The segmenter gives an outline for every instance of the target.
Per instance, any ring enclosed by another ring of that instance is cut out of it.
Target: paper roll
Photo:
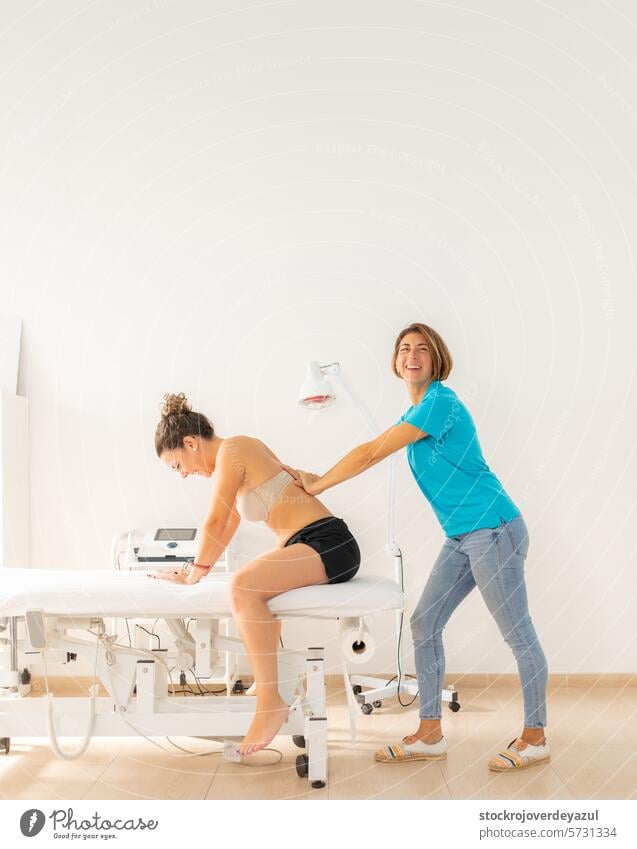
[[[364,627],[362,631],[357,625],[349,625],[342,630],[342,650],[345,661],[349,663],[360,664],[365,662],[373,657],[376,648],[376,644],[370,632]]]

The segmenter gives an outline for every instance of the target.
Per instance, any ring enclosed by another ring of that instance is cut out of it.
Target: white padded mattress
[[[211,574],[194,585],[186,586],[149,578],[144,571],[89,570],[73,571],[0,568],[0,617],[23,616],[28,608],[40,609],[51,615],[122,617],[160,617],[164,618],[203,617],[217,618],[231,615],[227,586],[230,577],[227,573]],[[362,616],[377,612],[404,608],[404,595],[396,581],[366,574],[341,584],[312,586],[291,590],[272,599],[268,605],[274,614],[282,616],[306,616],[322,618],[338,618],[348,616]]]

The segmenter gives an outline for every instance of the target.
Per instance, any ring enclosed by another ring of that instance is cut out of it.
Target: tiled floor
[[[353,747],[349,737],[349,720],[343,691],[331,690],[328,699],[329,741],[329,775],[327,788],[313,791],[295,772],[295,759],[299,752],[288,738],[275,738],[274,745],[284,757],[274,765],[277,755],[268,751],[254,757],[254,766],[227,763],[217,754],[194,758],[173,757],[140,738],[95,738],[82,758],[68,762],[57,759],[45,739],[13,740],[10,755],[0,755],[0,798],[9,799],[295,799],[507,799],[637,799],[637,688],[556,688],[550,692],[548,737],[553,756],[549,763],[513,774],[496,774],[487,769],[488,758],[521,732],[521,701],[517,687],[492,687],[460,691],[461,709],[456,715],[445,709],[444,730],[451,746],[446,762],[383,765],[373,762],[372,751],[385,743],[396,741],[415,727],[416,710],[400,708],[394,700],[368,716],[358,715],[358,743]],[[218,747],[215,743],[184,737],[174,741],[187,749],[204,752]],[[164,738],[157,741],[168,750],[173,748]],[[64,745],[75,746],[77,741],[62,741]]]

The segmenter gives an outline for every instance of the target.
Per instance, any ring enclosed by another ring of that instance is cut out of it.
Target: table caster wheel
[[[372,703],[373,707],[376,708],[381,708],[382,706],[382,701],[378,700],[374,700]]]
[[[373,711],[373,707],[370,703],[365,703],[361,706],[361,710],[363,714],[368,715],[372,713]]]
[[[449,702],[449,709],[454,713],[459,711],[461,706],[459,702]]]
[[[292,740],[295,746],[302,749],[306,749],[306,743],[304,735],[293,735]]]
[[[302,754],[297,756],[296,761],[296,767],[297,775],[302,778],[306,778],[308,776],[309,768],[309,758],[307,754]]]
[[[360,685],[353,685],[352,690],[354,695],[358,695],[363,692],[362,691],[362,686]]]
[[[314,789],[320,789],[325,787],[326,786],[326,782],[322,781],[318,780],[320,781],[315,781],[311,782],[311,787]]]
[[[5,737],[0,739],[0,751],[4,751],[5,754],[8,754],[10,750],[10,737]]]

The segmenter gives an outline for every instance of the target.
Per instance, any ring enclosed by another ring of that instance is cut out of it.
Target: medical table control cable
[[[109,667],[114,662],[112,649],[116,637],[109,637],[100,632],[96,633],[87,629],[89,633],[96,637],[96,648],[93,678],[93,683],[90,689],[89,710],[89,720],[86,734],[82,742],[75,751],[65,751],[60,747],[55,727],[53,704],[53,695],[49,690],[47,661],[46,660],[46,647],[41,649],[43,659],[47,705],[47,725],[51,747],[57,756],[66,760],[73,760],[81,756],[86,750],[93,735],[95,723],[95,700],[98,689],[97,678],[97,671],[100,643],[104,644],[107,662],[107,670],[112,688],[113,686]],[[149,652],[137,649],[132,652],[146,656],[150,656],[166,666],[171,683],[174,689],[171,673],[166,663],[161,659]],[[117,708],[121,711],[119,704]]]
[[[97,679],[97,672],[100,644],[104,646],[107,661],[106,666],[110,684],[114,692],[113,683],[110,672],[110,665],[114,664],[113,648],[116,637],[109,637],[100,632],[96,633],[87,629],[89,633],[96,637],[96,647],[93,680],[93,684],[90,688],[89,711],[89,720],[86,734],[82,742],[76,750],[66,751],[60,747],[55,726],[53,707],[53,694],[49,691],[48,672],[46,657],[46,648],[41,649],[43,661],[47,704],[47,725],[51,747],[57,756],[66,760],[73,760],[81,756],[86,750],[93,735],[95,723],[95,699],[98,688]],[[174,685],[170,671],[164,661],[151,653],[138,649],[132,649],[133,653],[149,656],[166,666],[173,690]],[[138,733],[144,735],[129,722],[122,714],[122,707],[116,702],[120,715],[124,721]]]
[[[90,689],[89,712],[89,719],[86,733],[82,742],[75,751],[65,751],[60,747],[55,729],[53,710],[53,694],[49,692],[46,652],[45,647],[41,651],[43,660],[45,680],[47,705],[47,725],[50,743],[53,750],[58,757],[67,760],[73,760],[81,756],[86,750],[93,735],[95,720],[95,700],[97,689],[97,668],[99,652],[99,640],[96,644],[93,684]]]

